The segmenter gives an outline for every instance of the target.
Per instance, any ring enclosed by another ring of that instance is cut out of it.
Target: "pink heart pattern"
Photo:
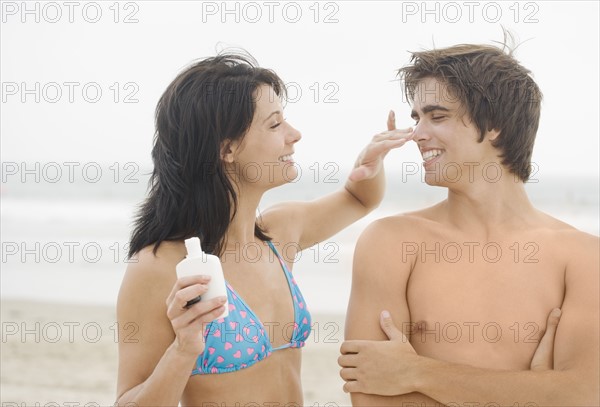
[[[198,358],[193,374],[203,374],[210,373],[215,374],[234,371],[248,367],[272,354],[272,351],[287,348],[297,348],[305,345],[305,341],[310,332],[311,319],[302,295],[295,280],[289,271],[286,264],[270,242],[268,242],[279,261],[289,286],[292,296],[294,312],[293,332],[289,342],[274,349],[272,343],[259,319],[233,289],[230,284],[226,283],[229,300],[228,308],[229,316],[212,322],[203,333],[203,337],[206,344],[205,350]]]

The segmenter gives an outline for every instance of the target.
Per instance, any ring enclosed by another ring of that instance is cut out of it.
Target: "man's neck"
[[[448,198],[445,205],[449,222],[464,230],[488,234],[507,228],[520,228],[529,223],[538,213],[529,201],[523,182],[516,182],[511,179],[505,179],[496,183],[482,182],[464,185],[460,188],[448,188]]]

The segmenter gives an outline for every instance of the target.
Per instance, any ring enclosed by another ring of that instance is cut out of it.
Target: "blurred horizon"
[[[147,179],[139,175],[137,183],[115,183],[111,177],[105,177],[92,184],[85,181],[50,184],[10,182],[3,184],[0,225],[2,237],[2,271],[0,277],[0,300],[29,300],[114,306],[123,274],[127,266],[126,253],[134,214],[138,205],[144,199]],[[303,251],[294,262],[294,274],[313,312],[340,314],[344,313],[350,290],[352,255],[356,241],[362,230],[371,222],[379,218],[426,207],[445,199],[447,188],[431,187],[414,176],[410,177],[388,171],[386,195],[380,207],[370,214],[329,239]],[[585,232],[599,235],[599,187],[598,177],[539,176],[536,183],[526,184],[526,189],[533,204],[539,209]],[[259,208],[263,210],[277,202],[293,200],[311,200],[343,186],[348,172],[342,170],[319,175],[320,182],[314,182],[315,171],[305,171],[298,181],[272,189],[265,194]],[[326,289],[334,285],[340,288],[333,292]]]

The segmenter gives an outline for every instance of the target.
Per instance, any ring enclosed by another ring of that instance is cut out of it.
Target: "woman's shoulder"
[[[257,222],[258,226],[271,238],[275,241],[284,243],[298,240],[299,229],[300,223],[298,217],[297,202],[286,202],[272,206],[267,209],[258,217]]]
[[[139,271],[144,270],[148,273],[158,273],[165,272],[165,269],[174,269],[176,264],[185,258],[186,254],[186,250],[183,241],[163,241],[157,248],[155,244],[148,245],[133,255],[129,261],[128,270]]]
[[[148,245],[133,255],[129,261],[122,283],[120,296],[123,294],[132,299],[139,296],[149,296],[155,294],[161,294],[157,297],[167,296],[177,278],[175,266],[185,257],[186,250],[182,241],[167,241],[161,243],[155,251],[155,245]]]

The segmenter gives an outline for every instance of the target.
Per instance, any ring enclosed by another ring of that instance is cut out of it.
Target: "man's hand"
[[[338,363],[342,368],[339,375],[346,381],[343,388],[345,392],[356,392],[389,396],[406,394],[416,391],[415,383],[418,379],[417,375],[419,363],[422,363],[428,359],[417,355],[415,351],[404,334],[396,327],[387,311],[382,311],[380,319],[381,327],[388,337],[390,341],[373,341],[359,340],[345,341],[342,345],[340,350],[342,354],[338,359]],[[561,314],[560,309],[553,309],[548,318],[546,330],[531,361],[530,369],[537,371],[553,369],[554,338]]]
[[[555,308],[550,312],[547,322],[546,330],[535,352],[530,365],[530,370],[535,371],[552,370],[553,368],[554,340],[556,331],[561,315],[561,309]]]
[[[420,359],[406,337],[394,324],[388,312],[383,310],[380,317],[380,324],[382,329],[388,337],[390,341],[375,341],[357,340],[345,341],[342,345],[340,350],[342,354],[338,359],[338,364],[342,367],[340,375],[346,382],[343,388],[345,392],[357,392],[390,396],[410,393],[414,391],[414,368]]]

